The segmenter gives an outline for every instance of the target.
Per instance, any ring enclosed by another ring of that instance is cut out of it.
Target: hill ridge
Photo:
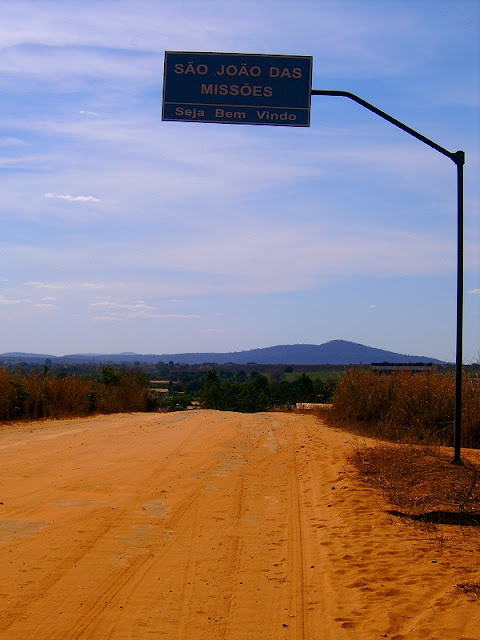
[[[71,354],[60,356],[15,352],[0,354],[0,360],[8,362],[43,362],[48,359],[56,363],[80,362],[139,363],[175,362],[181,364],[225,364],[229,363],[240,364],[253,363],[257,364],[340,365],[367,364],[386,361],[395,363],[422,362],[431,362],[435,364],[445,364],[444,361],[422,355],[403,354],[341,339],[335,339],[319,345],[306,343],[288,344],[230,352],[191,352],[167,354],[142,354],[127,352],[112,354]]]

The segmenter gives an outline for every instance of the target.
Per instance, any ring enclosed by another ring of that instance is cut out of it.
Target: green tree
[[[207,371],[202,387],[201,394],[201,400],[204,407],[211,409],[217,409],[220,401],[220,383],[217,372],[213,369]]]
[[[274,406],[287,407],[292,406],[295,402],[295,388],[294,384],[284,380],[276,384],[272,385],[271,392],[272,403]]]
[[[247,412],[256,412],[268,410],[272,405],[269,381],[267,377],[259,374],[257,374],[254,378],[240,385],[240,390],[238,396],[238,407],[240,411]]]
[[[296,394],[298,402],[311,402],[315,401],[315,391],[313,383],[310,377],[303,373],[302,374],[296,383]]]
[[[101,383],[107,386],[118,386],[121,381],[121,373],[112,366],[110,365],[106,365],[101,368],[100,379]]]

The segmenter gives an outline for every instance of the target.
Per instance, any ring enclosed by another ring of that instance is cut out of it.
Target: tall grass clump
[[[90,410],[88,395],[91,390],[91,380],[75,376],[63,377],[49,376],[45,370],[43,373],[33,372],[25,376],[18,372],[9,372],[4,369],[0,369],[0,420],[4,421],[25,419],[56,418],[79,416],[88,414]]]
[[[103,367],[101,371],[100,380],[95,382],[89,395],[93,410],[95,410],[99,413],[110,413],[136,411],[146,411],[148,408],[148,396],[147,394],[148,382],[143,372],[138,370],[128,371],[129,370],[122,371],[108,365]]]
[[[427,372],[413,375],[408,372],[400,372],[389,375],[379,375],[369,370],[351,368],[338,384],[332,400],[333,404],[330,421],[350,425],[363,434],[401,442],[437,442],[451,446],[453,442],[453,427],[455,403],[455,376],[449,373]],[[469,447],[480,447],[480,387],[474,379],[466,378],[463,385],[462,436],[462,445]]]
[[[25,417],[29,419],[52,418],[61,418],[87,415],[90,410],[90,404],[88,398],[92,383],[87,379],[75,376],[71,376],[62,378],[31,373],[23,381],[26,396],[23,407]]]
[[[44,418],[57,418],[78,417],[96,413],[108,413],[152,410],[154,408],[148,394],[148,381],[141,371],[121,371],[109,366],[103,366],[99,378],[95,380],[77,375],[61,376],[50,374],[46,368],[41,372],[32,372],[24,376],[18,371],[12,372],[0,367],[0,421],[25,420],[34,420]]]

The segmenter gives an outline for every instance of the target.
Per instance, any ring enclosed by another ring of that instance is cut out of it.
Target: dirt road
[[[478,555],[454,537],[453,544],[440,545],[414,527],[395,520],[382,510],[381,496],[355,479],[345,459],[355,442],[350,434],[325,428],[312,416],[276,413],[253,415],[202,411],[184,413],[118,415],[0,427],[0,640],[328,640],[372,640],[383,637],[398,640],[478,640],[480,636],[480,605],[456,588],[457,583],[479,582]]]

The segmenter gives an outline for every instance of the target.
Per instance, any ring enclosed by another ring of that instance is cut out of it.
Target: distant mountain
[[[224,364],[228,363],[243,364],[253,363],[258,364],[340,365],[367,364],[374,362],[407,363],[409,362],[445,364],[443,361],[425,356],[405,355],[344,340],[334,340],[320,345],[306,344],[284,345],[226,353],[203,353],[155,354],[145,355],[128,352],[117,354],[75,354],[58,357],[52,355],[15,353],[0,354],[0,362],[44,362],[49,358],[54,363],[96,363],[100,362],[117,364],[138,362],[152,364],[171,361],[182,364],[202,364],[207,363]]]
[[[9,352],[7,353],[0,354],[0,360],[5,361],[12,361],[19,362],[17,361],[34,362],[43,362],[47,359],[55,359],[58,357],[47,354],[39,354],[19,352]]]

